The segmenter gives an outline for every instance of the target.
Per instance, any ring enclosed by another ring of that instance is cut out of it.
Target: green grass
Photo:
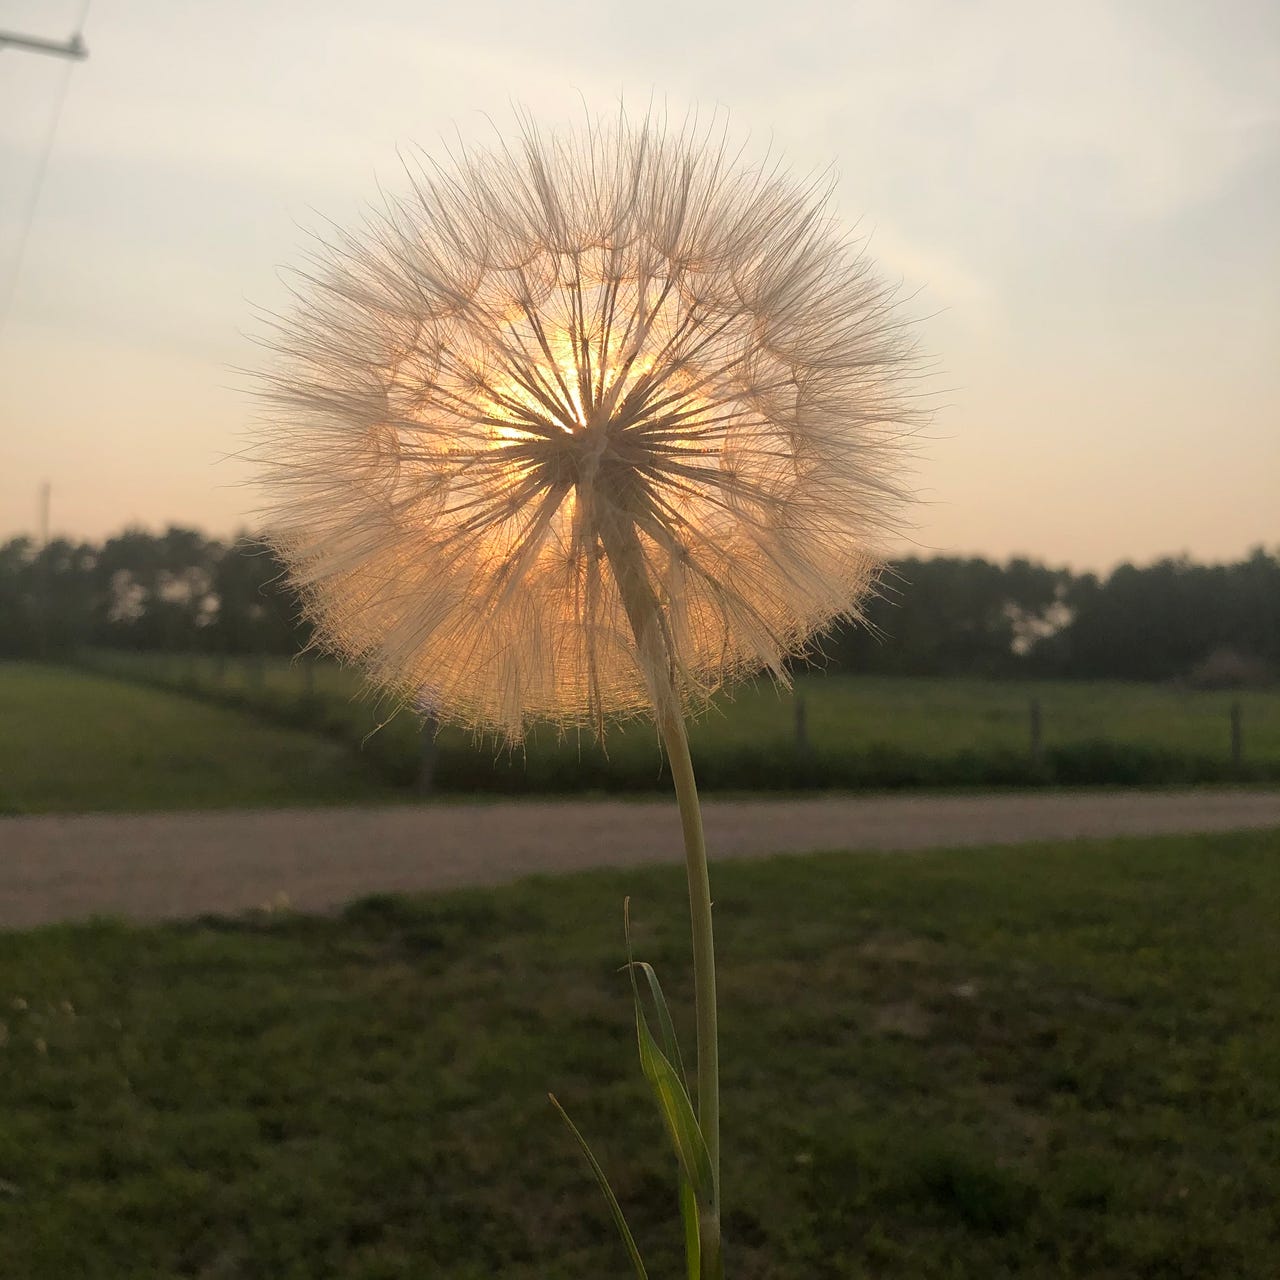
[[[1166,686],[1097,682],[1034,682],[809,675],[799,678],[794,694],[762,681],[718,702],[693,728],[691,742],[703,789],[790,789],[848,787],[1164,784],[1280,779],[1280,690],[1227,693],[1185,691]],[[252,660],[99,652],[87,658],[101,669],[256,708],[269,716],[325,731],[358,746],[387,779],[404,784],[417,776],[422,735],[412,714],[395,714],[362,691],[359,676],[329,663]],[[639,721],[613,729],[602,752],[588,735],[564,737],[543,726],[518,753],[474,742],[464,732],[446,729],[440,736],[436,778],[440,789],[456,791],[650,790],[667,788],[652,726]],[[1237,699],[1244,710],[1244,764],[1232,766],[1229,711]],[[1032,698],[1041,704],[1044,751],[1039,762],[1031,759],[1029,723]],[[796,697],[804,699],[808,729],[806,751],[796,743]]]
[[[627,1274],[602,1201],[544,1096],[553,1088],[596,1147],[659,1278],[679,1275],[670,1161],[636,1065],[620,934],[621,896],[631,893],[639,956],[656,962],[678,1013],[688,1011],[687,931],[681,875],[670,868],[533,881],[498,891],[368,899],[331,918],[267,915],[141,928],[106,922],[0,936],[0,1274],[51,1280],[130,1277],[576,1280]],[[729,1275],[737,1280],[1153,1278],[1271,1277],[1280,1249],[1275,1172],[1280,1163],[1279,832],[910,855],[832,855],[717,867],[715,881],[721,967]]]
[[[0,813],[298,804],[379,799],[393,793],[370,763],[339,744],[306,732],[267,723],[246,712],[198,703],[178,695],[79,672],[28,664],[0,663]]]

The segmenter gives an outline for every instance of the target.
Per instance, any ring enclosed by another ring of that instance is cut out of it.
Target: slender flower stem
[[[713,1204],[704,1207],[700,1222],[702,1276],[707,1280],[721,1276],[720,1204],[719,1081],[718,1027],[711,891],[701,810],[678,686],[678,667],[660,604],[645,573],[643,553],[633,526],[611,522],[601,528],[601,538],[637,643],[642,666],[652,691],[657,727],[669,760],[682,824],[692,929],[697,1035],[697,1103],[699,1127],[707,1147],[712,1170]]]
[[[708,866],[700,803],[683,718],[662,716],[658,726],[667,750],[680,812],[684,839],[693,939],[698,1042],[698,1099],[700,1125],[711,1158],[717,1206],[719,1199],[719,1090],[717,1012],[712,913]]]
[[[704,1276],[714,1275],[712,1259],[719,1256],[720,1173],[718,1024],[712,910],[708,865],[700,804],[683,716],[659,711],[658,725],[670,762],[683,831],[692,929],[697,1032],[697,1098],[699,1125],[708,1149],[713,1175],[714,1223],[703,1223]],[[704,1238],[710,1231],[714,1240]]]

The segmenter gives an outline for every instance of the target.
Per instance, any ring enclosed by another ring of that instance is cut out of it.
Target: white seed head
[[[664,654],[684,698],[698,701],[735,676],[781,665],[817,631],[857,612],[881,565],[878,550],[901,510],[903,439],[915,418],[909,380],[917,368],[892,296],[829,213],[829,189],[798,184],[774,167],[745,165],[705,132],[622,120],[551,137],[524,122],[514,144],[421,164],[408,194],[318,249],[303,277],[294,312],[274,324],[257,450],[269,494],[268,538],[285,560],[322,646],[365,665],[376,680],[438,717],[519,739],[533,720],[594,724],[652,706],[655,657],[637,642],[626,598],[638,591],[659,610]]]

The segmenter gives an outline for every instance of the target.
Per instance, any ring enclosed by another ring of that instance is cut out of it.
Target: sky
[[[1008,0],[901,0],[572,3],[562,0],[429,6],[418,1],[90,0],[82,32],[91,56],[82,63],[0,48],[0,538],[36,529],[40,485],[52,485],[52,532],[85,538],[178,522],[225,535],[245,526],[258,499],[237,456],[256,410],[235,370],[262,362],[252,342],[254,308],[284,305],[279,267],[299,259],[309,228],[348,221],[404,180],[399,151],[511,126],[516,103],[550,127],[655,102],[672,117],[721,109],[750,152],[771,149],[801,175],[833,166],[838,214],[865,235],[883,275],[900,283],[938,370],[930,389],[937,412],[917,443],[914,520],[895,553],[1021,555],[1093,570],[1174,553],[1218,561],[1280,542],[1280,7],[1271,0],[1085,0],[1067,7]],[[85,0],[0,0],[0,29],[64,40],[79,23]],[[20,264],[19,248],[57,102],[66,96]]]

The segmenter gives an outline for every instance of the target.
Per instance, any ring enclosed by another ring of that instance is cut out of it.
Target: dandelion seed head
[[[519,740],[533,720],[592,725],[652,707],[656,660],[670,663],[682,697],[696,703],[731,679],[765,668],[784,678],[784,660],[834,620],[855,616],[881,565],[880,550],[903,510],[903,441],[914,422],[911,343],[887,287],[831,215],[828,188],[797,183],[775,167],[745,164],[709,131],[622,120],[549,136],[525,121],[514,143],[420,163],[408,189],[354,231],[333,233],[299,274],[295,310],[274,323],[256,448],[268,497],[268,538],[285,561],[320,643],[437,717]],[[627,610],[628,574],[661,615],[662,658],[640,645]]]

